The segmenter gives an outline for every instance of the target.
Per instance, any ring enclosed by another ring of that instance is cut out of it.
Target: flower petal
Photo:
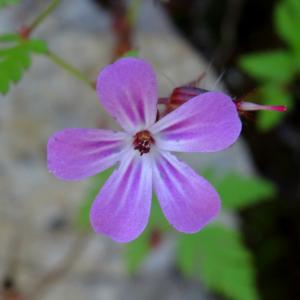
[[[97,93],[101,103],[109,114],[110,113],[119,123],[125,130],[131,133],[136,133],[137,131],[148,127],[155,122],[157,111],[157,83],[154,71],[151,65],[142,59],[130,58],[122,58],[102,70],[98,78],[97,85]]]
[[[49,171],[59,178],[66,180],[79,180],[86,177],[94,175],[112,166],[120,159],[121,153],[124,147],[125,141],[127,134],[120,132],[115,132],[106,130],[94,129],[87,129],[71,128],[56,133],[49,139],[47,148],[48,164]]]
[[[170,151],[195,152],[212,152],[221,150],[226,148],[233,144],[237,139],[241,130],[241,122],[238,115],[236,107],[230,97],[220,92],[208,92],[193,98],[175,110],[164,117],[151,127],[150,131],[156,135],[156,141],[159,148]]]
[[[120,242],[128,242],[138,237],[145,228],[148,222],[151,204],[152,192],[152,172],[151,163],[148,155],[138,156],[133,152],[129,151],[130,155],[123,158],[118,169],[110,177],[101,190],[92,206],[90,214],[90,219],[93,229],[97,232],[108,236],[114,240]]]
[[[202,177],[198,175],[187,165],[179,160],[173,155],[168,152],[162,152],[156,159],[153,176],[155,191],[161,207],[166,217],[172,226],[173,226],[179,231],[187,233],[193,233],[198,231],[217,216],[221,206],[218,194],[214,188]]]

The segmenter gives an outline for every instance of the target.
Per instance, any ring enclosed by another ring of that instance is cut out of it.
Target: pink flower
[[[96,174],[118,163],[118,166],[99,192],[91,208],[90,218],[93,229],[97,232],[108,236],[117,242],[128,242],[138,237],[146,227],[150,212],[153,186],[166,219],[180,232],[195,233],[216,217],[220,209],[220,200],[217,191],[190,167],[175,157],[171,152],[212,152],[225,149],[235,142],[241,132],[241,124],[236,107],[231,98],[220,92],[208,92],[192,98],[178,108],[157,121],[157,81],[152,67],[144,60],[133,58],[123,58],[103,69],[98,78],[97,91],[101,103],[107,112],[112,115],[124,130],[124,133],[98,129],[67,129],[54,134],[48,141],[48,168],[56,177],[66,180],[79,180]]]

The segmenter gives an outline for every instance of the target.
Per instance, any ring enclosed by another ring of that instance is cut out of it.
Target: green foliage
[[[9,90],[11,83],[15,83],[19,81],[23,74],[24,70],[28,69],[31,64],[31,54],[35,53],[40,54],[47,52],[47,46],[45,42],[41,40],[37,39],[32,39],[26,40],[22,39],[19,35],[15,34],[6,34],[0,36],[0,93],[6,94]]]
[[[189,278],[193,277],[198,274],[200,266],[199,259],[199,238],[198,238],[201,233],[201,232],[197,234],[185,235],[181,235],[178,241],[178,245],[176,250],[176,258],[178,266],[180,270],[183,274],[184,275]]]
[[[254,271],[251,256],[243,244],[239,232],[216,224],[208,225],[208,226],[199,233],[190,235],[184,234],[178,234],[176,251],[177,255],[177,263],[179,268],[185,276],[192,277],[197,277],[209,288],[226,296],[230,299],[237,300],[254,300],[258,299],[256,292],[254,281]],[[205,176],[215,185],[219,192],[225,209],[239,209],[265,199],[273,195],[274,191],[274,187],[267,181],[256,177],[247,177],[234,173],[230,173],[220,179],[216,177],[213,173],[208,171]],[[129,272],[134,274],[153,248],[153,241],[154,233],[158,233],[161,237],[171,228],[162,212],[155,196],[153,196],[151,214],[148,226],[141,236],[134,241],[126,245],[124,255],[125,263]],[[93,177],[84,202],[80,209],[77,220],[77,225],[80,230],[90,230],[89,214],[91,206],[99,191],[112,172],[112,168]]]
[[[208,286],[207,287],[222,294],[233,300],[253,300],[258,299],[256,292],[254,281],[254,268],[251,260],[251,256],[242,242],[241,237],[238,231],[214,224],[216,225],[209,225],[199,233],[190,235],[184,234],[178,234],[177,243],[177,262],[180,269],[185,276],[190,277],[197,277]],[[239,209],[264,200],[271,196],[275,193],[275,189],[271,183],[261,178],[253,177],[246,177],[236,173],[230,173],[221,178],[216,177],[213,173],[208,170],[205,174],[206,178],[213,183],[218,190],[222,199],[222,206],[226,209]],[[156,199],[154,197],[149,225],[143,234],[136,240],[126,246],[125,259],[127,267],[130,272],[135,272],[151,250],[151,234],[154,230],[158,230],[162,234],[172,228],[163,215]]]
[[[250,254],[243,244],[239,232],[216,224],[208,226],[199,233],[192,235],[184,235],[180,237],[177,252],[177,258],[180,269],[186,276],[197,275],[207,287],[224,295],[233,300],[252,300],[259,299],[256,290],[254,280],[255,276]]]
[[[225,176],[219,180],[215,178],[209,178],[218,191],[222,200],[222,207],[226,209],[240,209],[264,200],[274,195],[275,191],[275,187],[268,181],[262,178],[256,177],[248,177],[235,173],[230,173]]]
[[[99,191],[105,182],[111,174],[113,170],[112,168],[107,170],[106,170],[99,174],[98,174],[91,179],[90,186],[88,189],[85,197],[81,207],[79,209],[77,220],[77,225],[80,230],[90,230],[89,212],[93,202],[95,199]]]
[[[7,6],[11,5],[15,5],[21,2],[19,1],[21,0],[0,0],[0,9],[1,9]]]
[[[300,41],[299,37],[300,19],[300,0],[286,0],[280,2],[276,8],[274,16],[276,28],[278,33],[283,40],[296,52],[300,53]]]
[[[259,299],[256,290],[254,269],[250,254],[244,246],[238,231],[214,224],[216,225],[210,225],[197,234],[189,235],[183,234],[178,237],[177,249],[176,253],[178,266],[182,273],[187,277],[197,277],[209,288],[224,295],[233,300],[254,300]],[[142,235],[135,241],[126,246],[126,263],[129,271],[134,272],[150,251],[151,224]]]
[[[240,67],[244,70],[251,76],[260,82],[259,94],[262,98],[264,104],[274,104],[275,100],[279,104],[286,104],[290,112],[292,108],[294,99],[291,94],[287,91],[287,87],[295,78],[300,72],[300,40],[299,36],[300,20],[300,0],[282,0],[276,7],[274,14],[274,21],[278,34],[286,44],[286,48],[270,52],[256,53],[243,56],[240,60]],[[259,128],[263,130],[268,130],[277,125],[282,118],[284,114],[262,111],[259,112],[258,123]]]
[[[226,296],[230,299],[237,300],[254,300],[258,299],[256,292],[254,281],[255,276],[250,254],[242,243],[241,237],[238,231],[215,224],[208,226],[199,233],[191,235],[179,234],[177,241],[177,260],[178,266],[184,275],[189,277],[196,276],[209,288]],[[246,177],[233,173],[228,174],[219,180],[210,172],[206,172],[207,177],[214,183],[218,190],[223,201],[223,207],[227,209],[238,209],[260,201],[274,194],[274,188],[268,181],[254,177]],[[163,215],[155,195],[153,198],[150,220],[148,225],[145,231],[138,239],[126,245],[124,256],[127,268],[130,273],[136,272],[141,263],[147,256],[152,249],[153,233],[157,232],[162,235],[171,228]],[[113,169],[109,169],[93,177],[84,202],[80,209],[78,216],[77,223],[80,230],[90,230],[89,214],[92,203],[102,186],[111,174]]]
[[[262,81],[270,81],[278,83],[284,83],[290,81],[294,75],[294,62],[292,57],[289,52],[283,51],[274,51],[270,52],[267,52],[247,55],[242,58],[240,62],[241,67],[246,70],[248,74]]]

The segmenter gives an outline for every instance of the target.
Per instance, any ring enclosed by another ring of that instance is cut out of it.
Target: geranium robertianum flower
[[[129,242],[141,234],[147,224],[150,212],[153,186],[165,217],[180,232],[195,233],[217,216],[220,209],[220,200],[217,192],[207,181],[186,164],[175,157],[171,152],[211,152],[223,150],[235,142],[241,132],[241,122],[235,105],[230,97],[220,92],[207,92],[191,99],[157,121],[157,81],[152,67],[144,60],[133,58],[123,58],[103,69],[98,77],[97,92],[101,103],[107,112],[115,118],[125,132],[119,132],[97,129],[84,129],[72,128],[61,131],[53,135],[48,141],[48,168],[56,177],[66,180],[79,180],[96,174],[118,163],[117,167],[99,192],[91,208],[90,219],[93,229],[97,232],[108,236],[117,242]]]

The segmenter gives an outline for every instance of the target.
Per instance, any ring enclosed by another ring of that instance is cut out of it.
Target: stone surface
[[[66,127],[106,127],[111,125],[112,121],[101,108],[94,92],[76,79],[71,77],[44,57],[34,57],[32,67],[18,85],[14,87],[8,96],[0,97],[0,273],[1,277],[9,265],[9,260],[15,257],[19,259],[18,278],[21,289],[29,290],[44,273],[61,263],[61,259],[73,244],[76,233],[71,226],[88,184],[88,181],[73,183],[59,181],[48,173],[46,165],[45,149],[48,137],[54,132]],[[196,282],[186,282],[172,273],[174,257],[174,242],[171,238],[164,247],[155,251],[143,265],[137,278],[131,278],[127,275],[122,258],[122,247],[101,236],[91,235],[81,257],[68,275],[39,299],[55,300],[66,299],[103,299],[107,300],[130,299],[209,299],[204,289]],[[61,6],[41,27],[35,35],[47,38],[51,48],[84,72],[91,78],[95,78],[100,68],[104,66],[110,61],[113,41],[109,28],[109,17],[89,0],[65,0]],[[185,42],[171,27],[164,13],[150,1],[145,1],[139,21],[135,42],[142,56],[152,62],[158,74],[161,95],[165,96],[176,86],[193,80],[207,69],[208,73],[203,83],[206,88],[215,88],[216,77],[205,62]],[[225,169],[237,168],[247,173],[252,171],[246,154],[240,143],[225,152],[218,154],[188,156],[188,161],[199,169],[209,166]],[[1,11],[0,24],[1,32],[12,29],[23,20],[31,19],[37,9],[34,1],[25,0],[20,8],[12,8],[5,12]],[[20,240],[18,247],[10,248],[15,239]],[[37,5],[39,9],[45,4],[43,0]]]

